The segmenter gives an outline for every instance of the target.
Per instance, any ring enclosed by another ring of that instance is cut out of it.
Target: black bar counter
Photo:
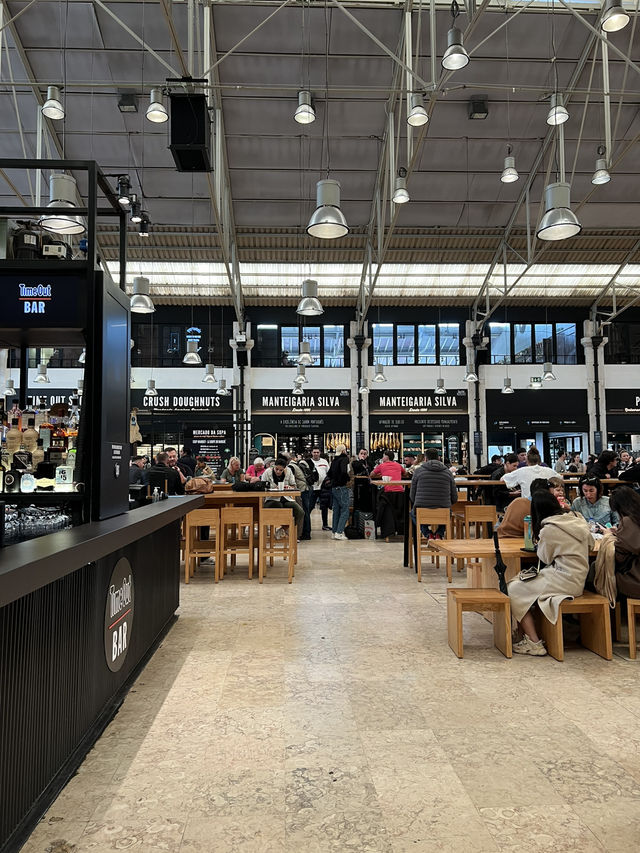
[[[172,498],[117,516],[0,549],[0,853],[17,850],[113,716],[128,689],[173,621],[179,602],[179,544],[180,518],[205,503],[202,496]]]

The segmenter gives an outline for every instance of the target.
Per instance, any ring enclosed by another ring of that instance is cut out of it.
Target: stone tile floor
[[[330,534],[315,529],[312,542],[302,543],[294,584],[288,586],[284,564],[274,567],[262,587],[239,568],[214,587],[211,569],[204,567],[189,586],[182,585],[180,616],[99,742],[40,823],[24,849],[25,853],[76,853],[123,850],[175,853],[272,853],[326,853],[350,851],[481,853],[485,851],[630,852],[640,845],[640,662],[627,661],[620,645],[611,663],[574,646],[561,664],[550,658],[504,657],[492,646],[491,626],[476,614],[464,615],[465,658],[459,661],[447,646],[444,569],[426,568],[420,586],[413,571],[403,568],[401,542],[332,541]]]

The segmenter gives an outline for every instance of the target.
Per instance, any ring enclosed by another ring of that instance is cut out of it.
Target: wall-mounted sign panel
[[[233,396],[217,396],[215,392],[186,389],[166,389],[158,388],[158,397],[148,397],[145,389],[131,389],[131,406],[142,412],[165,413],[208,413],[215,414],[226,413],[230,414],[233,409]]]
[[[293,396],[290,389],[285,390],[253,390],[251,395],[252,403],[252,423],[253,433],[266,432],[274,434],[302,434],[341,431],[345,432],[350,430],[351,403],[350,392],[346,390],[320,390],[304,391],[303,395]]]
[[[544,387],[539,390],[527,389],[517,389],[513,395],[506,395],[495,389],[487,389],[486,394],[487,421],[488,431],[492,431],[583,432],[589,429],[586,390],[572,389],[548,389]]]

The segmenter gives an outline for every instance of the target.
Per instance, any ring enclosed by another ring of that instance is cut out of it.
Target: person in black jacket
[[[356,479],[354,482],[354,511],[358,510],[366,512],[370,512],[373,508],[372,499],[372,489],[369,481],[364,479]],[[361,448],[358,452],[357,458],[352,462],[352,470],[355,477],[366,477],[368,478],[374,466],[370,465],[368,454],[366,448]]]
[[[177,464],[185,476],[193,477],[195,473],[196,461],[193,455],[191,448],[184,446]]]
[[[453,476],[446,466],[440,461],[438,451],[430,447],[425,453],[426,461],[414,471],[410,492],[410,496],[414,509],[411,514],[415,521],[415,508],[450,508],[457,500],[457,490]],[[434,532],[430,531],[427,525],[422,525],[422,534],[429,538],[442,538],[446,528],[441,524]]]
[[[155,487],[169,495],[184,495],[185,491],[181,476],[178,470],[169,466],[168,461],[168,454],[165,452],[159,452],[156,457],[156,464],[145,470],[143,474],[143,481],[145,485],[150,485],[152,492]]]
[[[603,450],[600,454],[596,462],[588,470],[589,476],[601,479],[615,478],[617,473],[616,469],[618,460],[618,456],[616,452],[612,450]]]
[[[349,504],[350,494],[347,485],[349,478],[348,466],[349,462],[345,444],[338,444],[336,448],[336,455],[332,462],[327,476],[331,483],[332,491],[332,528],[333,538],[337,540],[347,540],[344,531],[349,515]]]

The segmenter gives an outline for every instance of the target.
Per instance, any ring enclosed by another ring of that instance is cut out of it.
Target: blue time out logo
[[[134,588],[133,573],[131,565],[127,559],[123,557],[117,561],[112,573],[108,586],[105,610],[104,639],[105,654],[107,665],[111,671],[116,672],[123,666],[130,645],[134,611]]]
[[[39,284],[35,286],[26,285],[25,283],[19,283],[19,300],[23,305],[23,313],[28,314],[45,314],[47,305],[52,300],[52,286]]]

